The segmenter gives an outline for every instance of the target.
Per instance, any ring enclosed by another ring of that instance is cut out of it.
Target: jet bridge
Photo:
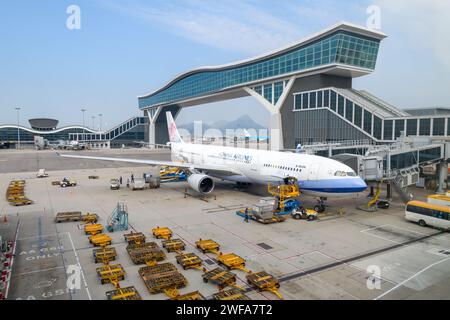
[[[450,154],[450,143],[445,141],[417,139],[412,138],[399,140],[395,144],[379,145],[373,144],[367,141],[355,141],[333,142],[302,146],[300,152],[330,157],[343,163],[351,167],[362,178],[368,182],[373,182],[386,181],[388,184],[388,193],[390,197],[390,190],[391,184],[405,201],[411,200],[411,196],[407,189],[409,186],[417,184],[419,180],[421,170],[424,166],[433,165],[437,166],[439,174],[439,193],[444,192],[444,186],[447,179],[448,169],[448,161]]]

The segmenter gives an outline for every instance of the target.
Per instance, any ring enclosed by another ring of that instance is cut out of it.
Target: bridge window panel
[[[337,103],[337,95],[335,91],[333,90],[331,90],[330,101],[330,106],[331,110],[336,111]]]
[[[354,116],[354,124],[357,126],[361,128],[362,126],[362,111],[363,111],[361,107],[357,105],[355,105]]]
[[[407,122],[406,135],[409,136],[416,136],[417,134],[417,119],[408,119]]]
[[[272,100],[273,96],[272,89],[273,88],[272,84],[268,84],[270,85],[264,85],[264,98],[271,103],[273,102]]]
[[[302,97],[302,109],[308,109],[309,107],[309,95],[307,94],[303,94]]]
[[[384,123],[384,127],[383,140],[392,140],[393,132],[393,120],[385,120]]]
[[[330,90],[325,90],[323,93],[324,98],[323,101],[324,99],[323,106],[325,107],[329,107],[330,105]]]
[[[353,102],[349,100],[346,100],[346,105],[345,116],[348,121],[353,122]]]
[[[438,160],[441,158],[441,148],[437,147],[438,148],[433,148],[419,151],[419,162],[422,163]]]
[[[325,37],[316,43],[299,48],[294,49],[284,54],[261,61],[249,63],[245,65],[228,70],[204,72],[199,73],[188,76],[178,81],[168,88],[154,95],[147,98],[141,99],[141,105],[153,106],[159,103],[176,101],[201,95],[213,93],[233,85],[242,84],[258,80],[268,76],[278,76],[284,73],[304,70],[309,67],[322,65],[338,61],[351,64],[362,67],[373,67],[376,60],[380,41],[375,39],[365,41],[365,45],[357,45],[361,39],[359,35],[345,35],[345,41],[338,41],[342,36],[342,30],[335,34]]]
[[[374,116],[374,129],[373,136],[377,139],[381,140],[382,138],[382,119],[376,116]]]
[[[419,122],[419,135],[422,136],[430,136],[431,128],[431,119],[420,119]]]
[[[395,120],[395,139],[400,137],[401,135],[401,133],[405,131],[405,120]]]
[[[363,128],[367,133],[372,134],[372,113],[371,113],[366,110],[364,110],[364,119]]]
[[[444,136],[445,134],[445,118],[437,118],[433,119],[433,136]]]
[[[316,104],[317,94],[316,92],[311,92],[310,95],[310,108],[316,108]]]
[[[344,116],[345,104],[345,98],[343,96],[339,95],[338,96],[338,114],[342,116]]]
[[[302,95],[300,94],[298,94],[294,96],[294,100],[295,110],[300,110],[302,106]]]
[[[417,152],[408,152],[404,153],[401,153],[396,155],[392,155],[391,158],[391,168],[395,170],[396,169],[402,169],[411,167],[417,164],[417,160],[418,154]]]

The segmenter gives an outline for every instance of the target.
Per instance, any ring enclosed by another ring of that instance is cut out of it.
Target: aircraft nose
[[[366,190],[367,188],[368,187],[366,183],[363,179],[360,178],[356,179],[355,184],[355,189],[359,190],[356,192],[362,192]]]

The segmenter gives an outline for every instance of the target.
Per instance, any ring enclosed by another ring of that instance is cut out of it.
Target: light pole
[[[102,131],[102,118],[103,114],[100,114],[98,115],[100,119],[100,131]]]
[[[17,147],[17,149],[20,149],[20,112],[21,108],[20,107],[16,107],[15,109],[17,112],[17,133],[18,137],[17,142],[18,142]]]
[[[87,140],[86,139],[85,130],[85,112],[88,110],[86,109],[81,109],[83,116],[83,141]]]
[[[92,119],[92,130],[96,131],[95,130],[95,118],[97,117],[93,116],[91,117]]]

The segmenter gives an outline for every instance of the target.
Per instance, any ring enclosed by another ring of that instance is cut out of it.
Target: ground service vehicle
[[[446,230],[450,230],[450,208],[445,206],[441,206],[419,201],[411,201],[406,205],[405,214],[405,218],[406,220],[418,223],[421,227],[429,226],[437,228]]]

